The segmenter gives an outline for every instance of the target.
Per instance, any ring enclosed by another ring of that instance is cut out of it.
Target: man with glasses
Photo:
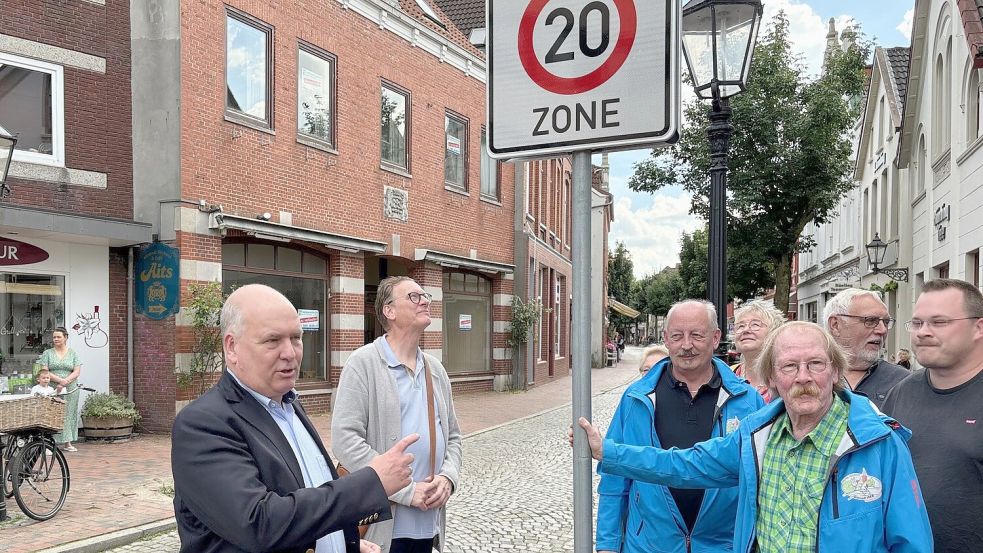
[[[983,551],[983,478],[980,471],[983,466],[983,318],[983,295],[975,286],[959,280],[937,279],[924,284],[915,305],[912,320],[907,323],[916,360],[926,369],[915,373],[891,390],[882,409],[914,431],[909,446],[924,492],[925,500],[935,537],[935,552],[956,552]]]
[[[765,404],[761,396],[713,355],[721,337],[714,306],[703,300],[683,300],[669,310],[663,335],[669,357],[654,364],[646,374],[626,389],[613,417],[607,437],[623,443],[664,447],[690,447],[697,442],[734,432],[740,420]],[[688,486],[668,487],[641,482],[615,475],[603,474],[598,487],[596,547],[597,552],[646,553],[655,550],[670,552],[716,552],[728,549],[733,534],[738,492],[734,487],[717,490],[692,489]]]
[[[376,315],[386,334],[352,353],[345,364],[335,396],[332,420],[332,449],[341,465],[351,472],[365,466],[403,436],[417,433],[421,439],[406,450],[414,455],[411,484],[389,496],[393,520],[371,525],[365,538],[380,545],[383,553],[427,553],[442,549],[446,532],[446,503],[458,485],[462,458],[461,436],[453,404],[449,379],[441,361],[420,349],[424,332],[431,324],[430,308],[433,297],[411,278],[399,276],[383,279],[378,286],[375,307]]]
[[[882,359],[881,355],[887,333],[895,321],[891,318],[887,307],[876,292],[854,288],[850,288],[840,292],[827,303],[823,311],[823,322],[835,341],[847,351],[849,367],[845,373],[845,382],[851,390],[864,394],[876,405],[880,407],[889,390],[910,374],[904,368]]]
[[[840,386],[847,364],[846,354],[825,330],[811,322],[793,321],[781,326],[768,337],[759,359],[760,371],[781,398],[742,420],[736,432],[697,444],[688,450],[633,446],[602,438],[597,430],[582,417],[579,422],[586,433],[593,457],[600,461],[597,472],[672,486],[712,488],[740,485],[735,532],[732,543],[733,551],[768,553],[826,553],[859,552],[926,553],[932,551],[932,532],[906,442],[911,432],[878,411],[868,401]]]

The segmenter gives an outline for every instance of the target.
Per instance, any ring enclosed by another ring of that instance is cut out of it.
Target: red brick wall
[[[127,278],[128,256],[126,248],[110,249],[109,260],[109,304],[106,315],[111,332],[109,334],[109,387],[111,391],[124,395],[128,392],[127,357],[127,293],[128,287]]]
[[[333,0],[270,3],[266,0],[233,0],[229,4],[273,26],[275,136],[224,120],[225,84],[225,5],[217,0],[188,3],[182,22],[182,166],[183,196],[222,204],[225,211],[251,217],[262,212],[291,211],[294,225],[389,242],[395,233],[401,236],[401,256],[412,258],[415,247],[466,255],[475,247],[480,258],[512,263],[512,220],[514,171],[507,164],[502,168],[501,206],[479,200],[480,129],[484,121],[484,84],[390,33]],[[337,55],[337,155],[305,146],[296,141],[296,71],[298,38]],[[411,91],[411,179],[380,169],[379,112],[382,78]],[[444,116],[447,109],[468,118],[469,197],[443,189]],[[383,185],[405,188],[409,194],[409,221],[405,223],[383,219]]]
[[[74,213],[127,219],[132,217],[132,150],[131,135],[129,2],[125,0],[108,0],[104,6],[78,1],[52,0],[5,0],[0,11],[0,26],[4,34],[105,58],[106,74],[96,73],[69,66],[64,66],[65,154],[66,167],[108,173],[107,189],[9,179],[12,195],[5,203],[67,210]]]
[[[175,412],[176,380],[174,375],[175,363],[175,326],[173,317],[158,321],[152,320],[140,314],[135,314],[135,338],[136,344],[134,382],[134,399],[143,418],[140,424],[144,430],[170,432]]]

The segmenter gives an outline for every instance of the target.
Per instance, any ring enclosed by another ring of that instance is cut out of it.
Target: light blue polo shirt
[[[330,470],[325,459],[315,441],[310,435],[297,415],[292,403],[297,399],[297,393],[292,390],[283,395],[282,402],[278,402],[257,392],[244,384],[232,371],[228,371],[231,376],[262,405],[266,408],[287,440],[302,471],[305,487],[313,488],[333,480]],[[343,531],[339,530],[316,540],[316,553],[346,553],[346,547]]]
[[[398,360],[384,335],[376,340],[395,379],[400,399],[401,429],[401,438],[417,432],[421,438],[405,450],[415,456],[412,465],[412,478],[414,482],[420,482],[430,476],[430,435],[428,410],[426,400],[426,384],[424,372],[425,365],[422,350],[417,348],[416,368],[412,371]],[[429,539],[439,534],[439,509],[424,511],[411,506],[395,504],[393,538]],[[445,445],[442,436],[441,425],[435,395],[435,434],[438,438],[435,450],[436,459],[435,474],[440,473],[445,452]]]

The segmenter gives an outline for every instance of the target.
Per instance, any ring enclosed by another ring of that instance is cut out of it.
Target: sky
[[[689,214],[691,197],[679,187],[665,188],[654,194],[632,192],[627,184],[634,171],[633,164],[648,158],[650,149],[610,153],[610,189],[614,198],[614,219],[609,237],[611,251],[619,241],[624,243],[632,255],[636,279],[677,264],[681,234],[702,227],[703,221]],[[793,50],[801,56],[809,74],[815,74],[819,71],[825,46],[828,19],[835,18],[837,31],[841,31],[851,22],[858,24],[864,34],[882,47],[909,46],[914,0],[763,0],[764,8],[763,27],[779,10],[784,10],[789,19]],[[684,85],[684,102],[694,95]],[[594,164],[600,164],[600,155],[595,155]]]

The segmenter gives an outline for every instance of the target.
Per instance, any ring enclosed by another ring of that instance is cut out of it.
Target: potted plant
[[[132,433],[134,423],[141,418],[133,402],[124,396],[109,392],[107,393],[95,393],[86,398],[81,411],[81,415],[86,438],[120,438],[129,437]]]

